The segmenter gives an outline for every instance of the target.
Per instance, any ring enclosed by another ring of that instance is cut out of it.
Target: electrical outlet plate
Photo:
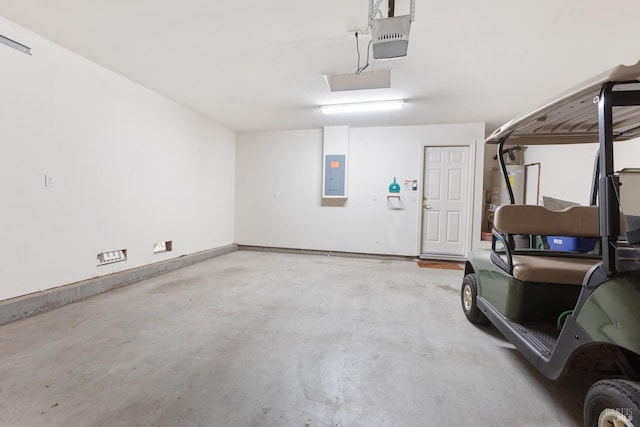
[[[127,257],[126,253],[126,249],[111,251],[101,253],[97,254],[98,266],[117,262],[126,261]]]
[[[158,242],[153,245],[153,254],[157,253],[168,252],[172,251],[172,241],[160,241],[162,242]]]

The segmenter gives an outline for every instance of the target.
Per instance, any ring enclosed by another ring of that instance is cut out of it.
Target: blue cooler
[[[564,236],[547,236],[548,243],[551,250],[573,252],[580,252],[585,253],[594,250],[596,245],[597,239],[591,238],[570,237]]]

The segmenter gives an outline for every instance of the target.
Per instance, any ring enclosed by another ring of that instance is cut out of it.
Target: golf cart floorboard
[[[527,337],[527,341],[538,350],[539,353],[549,355],[555,346],[559,333],[555,325],[545,324],[524,324],[513,322],[506,320],[511,323],[514,330],[519,332],[522,336]]]

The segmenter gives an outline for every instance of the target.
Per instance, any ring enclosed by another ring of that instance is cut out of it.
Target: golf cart
[[[462,309],[469,321],[479,324],[491,323],[547,378],[555,380],[570,369],[599,371],[608,378],[595,383],[586,395],[584,406],[584,426],[640,426],[640,284],[640,169],[625,169],[617,171],[614,167],[614,151],[625,141],[640,137],[640,62],[631,66],[619,66],[576,87],[536,110],[511,121],[494,132],[484,143],[497,146],[498,160],[512,202],[498,207],[494,212],[491,249],[475,251],[467,259],[461,290]],[[558,211],[535,205],[516,205],[502,154],[512,145],[527,146],[546,144],[599,143],[599,153],[595,163],[591,188],[591,206],[574,206]],[[574,242],[564,246],[553,245],[553,241]]]

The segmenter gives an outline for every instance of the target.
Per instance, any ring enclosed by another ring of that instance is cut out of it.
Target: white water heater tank
[[[506,167],[510,183],[513,191],[516,204],[524,204],[525,182],[525,166],[521,165],[506,165]],[[493,168],[492,173],[492,180],[491,199],[490,203],[493,205],[502,205],[511,203],[508,191],[502,171],[498,168]]]

